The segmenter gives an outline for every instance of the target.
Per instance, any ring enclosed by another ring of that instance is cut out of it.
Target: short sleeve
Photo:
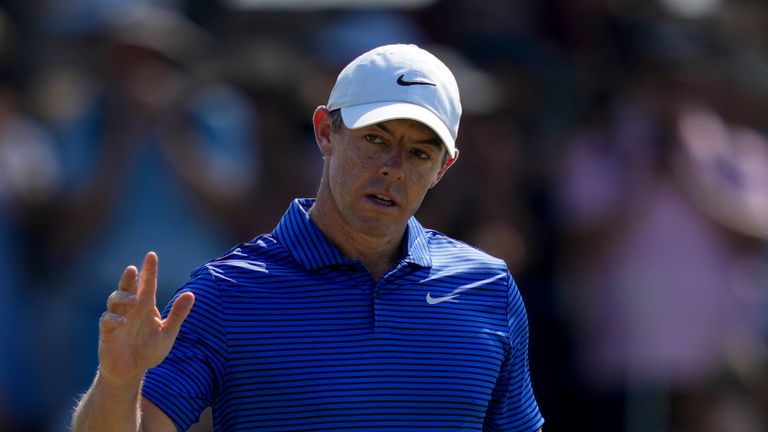
[[[163,317],[167,316],[175,299],[184,292],[193,292],[195,296],[195,303],[189,315],[183,324],[178,337],[170,353],[163,362],[146,373],[141,394],[156,405],[168,415],[179,430],[186,430],[199,420],[200,413],[212,403],[222,380],[226,351],[226,334],[221,320],[223,316],[220,298],[215,282],[206,269],[199,269],[186,284],[175,293],[163,312]]]
[[[484,431],[527,432],[533,432],[540,428],[544,422],[532,390],[528,359],[528,342],[529,332],[527,315],[523,300],[515,283],[510,274],[508,285],[507,319],[509,327],[509,349],[496,384],[485,420]]]

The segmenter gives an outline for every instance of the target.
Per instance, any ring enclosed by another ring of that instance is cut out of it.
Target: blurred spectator
[[[756,389],[766,384],[753,382],[754,388],[742,385],[743,370],[734,369],[734,356],[752,372],[765,368],[765,341],[760,338],[759,319],[764,302],[765,248],[768,229],[768,140],[756,131],[728,123],[718,112],[727,89],[718,72],[718,59],[702,40],[680,29],[653,24],[638,47],[626,87],[610,96],[596,111],[591,123],[576,133],[568,145],[556,184],[563,228],[567,236],[561,289],[574,326],[586,388],[592,392],[593,411],[583,411],[588,420],[608,409],[619,416],[602,416],[606,430],[645,431],[760,431],[768,427],[764,411],[754,397]]]
[[[159,299],[173,291],[187,279],[189,270],[226,250],[233,242],[247,240],[242,235],[248,222],[241,211],[259,175],[258,149],[255,140],[255,115],[249,102],[238,90],[211,77],[194,75],[195,55],[204,54],[210,40],[184,18],[168,10],[138,7],[114,10],[91,39],[79,39],[99,49],[94,69],[85,71],[90,79],[83,79],[82,63],[60,75],[60,69],[50,69],[48,76],[42,78],[39,98],[59,136],[65,186],[57,206],[52,207],[42,227],[48,245],[46,287],[39,300],[46,312],[41,326],[60,330],[43,338],[41,357],[57,357],[60,366],[55,370],[41,366],[47,388],[43,390],[51,405],[75,396],[73,391],[87,388],[96,360],[96,334],[91,331],[103,308],[103,294],[112,290],[122,269],[150,250],[158,251],[165,269],[159,276]],[[55,422],[67,417],[71,405],[61,407]],[[77,110],[62,110],[70,97]],[[88,83],[80,88],[67,86],[66,82]]]
[[[24,289],[29,281],[29,273],[25,261],[26,255],[34,253],[33,246],[26,242],[27,220],[56,192],[59,170],[54,154],[54,143],[52,134],[27,114],[19,105],[13,90],[0,82],[0,239],[0,274],[4,275],[0,288],[0,401],[7,395],[13,402],[14,411],[23,412],[28,401],[17,371],[25,369],[28,339],[14,332],[23,327],[23,320],[28,319],[23,313],[24,298],[28,295]]]
[[[23,68],[19,61],[16,42],[17,33],[10,18],[0,10],[0,272],[3,276],[0,282],[0,424],[4,430],[24,429],[36,414],[32,392],[28,391],[34,372],[27,367],[30,349],[35,339],[22,331],[26,326],[26,320],[31,319],[25,312],[29,271],[25,260],[28,254],[34,253],[34,245],[27,244],[28,220],[59,191],[60,169],[55,156],[53,134],[29,113],[20,94],[24,86]]]

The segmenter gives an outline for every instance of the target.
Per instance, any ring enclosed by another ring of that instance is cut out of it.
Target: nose
[[[395,178],[396,179],[401,179],[403,176],[402,157],[398,153],[393,151],[386,154],[379,170],[379,172],[382,176]]]

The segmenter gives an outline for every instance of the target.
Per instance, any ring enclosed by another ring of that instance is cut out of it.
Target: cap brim
[[[421,106],[403,102],[385,102],[343,107],[341,109],[342,118],[346,127],[350,129],[356,129],[391,120],[400,119],[409,119],[423,123],[436,133],[447,149],[450,156],[455,158],[456,152],[455,141],[445,124],[432,112]]]

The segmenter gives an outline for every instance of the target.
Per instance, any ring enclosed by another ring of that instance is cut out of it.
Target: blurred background
[[[322,162],[312,136],[311,113],[325,102],[339,69],[363,51],[383,43],[413,42],[434,52],[452,68],[461,88],[464,111],[458,142],[462,158],[426,199],[418,215],[423,224],[478,246],[507,261],[527,303],[531,328],[530,357],[534,388],[549,431],[690,432],[768,432],[768,2],[761,0],[240,0],[0,0],[0,431],[66,431],[73,406],[95,376],[98,320],[124,266],[139,263],[146,251],[157,250],[161,261],[158,300],[163,304],[194,268],[233,245],[272,230],[293,197],[314,197]],[[210,431],[207,414],[195,430]]]

